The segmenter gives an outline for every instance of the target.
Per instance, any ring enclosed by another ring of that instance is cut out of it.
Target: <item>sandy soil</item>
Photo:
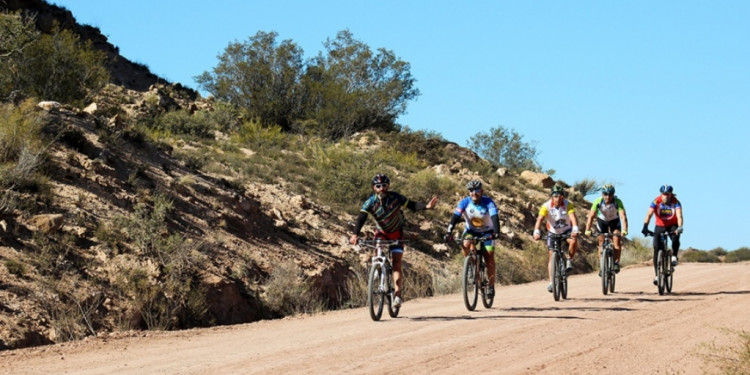
[[[700,374],[712,363],[706,361],[706,343],[724,344],[733,337],[722,329],[750,330],[750,263],[735,264],[681,264],[677,269],[673,294],[660,297],[652,283],[652,267],[633,267],[625,269],[618,275],[616,293],[603,296],[597,274],[571,276],[569,300],[555,302],[543,282],[500,287],[492,309],[484,309],[480,304],[475,312],[466,311],[459,294],[407,301],[396,319],[389,318],[386,311],[381,322],[372,322],[365,308],[233,326],[175,332],[139,332],[126,337],[99,337],[79,342],[0,353],[0,373],[5,374],[298,374],[345,373],[462,374],[470,372],[504,374]]]

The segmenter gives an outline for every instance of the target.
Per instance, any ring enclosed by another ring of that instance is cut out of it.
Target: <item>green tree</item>
[[[218,58],[220,63],[210,72],[206,71],[195,78],[199,86],[218,98],[245,110],[250,116],[257,119],[264,125],[279,125],[288,130],[293,120],[299,116],[301,103],[300,80],[304,67],[301,48],[289,39],[277,44],[278,33],[259,31],[244,43],[232,42]]]
[[[317,132],[325,136],[336,139],[366,129],[396,130],[398,127],[395,121],[398,116],[405,113],[408,101],[415,98],[420,94],[418,89],[414,87],[415,81],[410,72],[410,64],[398,58],[392,51],[382,48],[374,52],[364,43],[354,39],[350,31],[344,30],[337,33],[335,40],[327,39],[324,45],[326,49],[310,62],[304,79],[308,102],[306,106],[307,117],[316,121],[318,127]]]
[[[491,129],[487,133],[483,132],[478,133],[469,139],[468,146],[484,158],[496,164],[502,165],[512,170],[528,170],[539,171],[540,167],[536,160],[537,152],[535,145],[531,143],[524,142],[522,135],[512,129],[507,129],[499,126]]]
[[[83,105],[85,100],[105,86],[109,79],[109,75],[105,67],[106,56],[104,52],[96,50],[92,47],[91,41],[80,43],[79,36],[68,30],[61,30],[56,27],[51,34],[43,34],[24,49],[14,61],[15,73],[13,80],[17,87],[30,96],[77,105]]]
[[[33,18],[24,18],[20,14],[0,13],[0,100],[8,98],[17,86],[17,81],[19,64],[18,60],[28,46],[38,39],[39,33],[35,28]]]

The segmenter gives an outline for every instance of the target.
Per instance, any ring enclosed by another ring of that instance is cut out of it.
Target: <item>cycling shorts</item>
[[[373,239],[394,240],[400,241],[396,244],[390,245],[389,250],[392,254],[393,253],[403,254],[404,250],[403,241],[402,243],[403,238],[403,234],[401,230],[394,232],[388,232],[376,231]]]
[[[493,234],[494,230],[480,232],[471,230],[466,230],[462,235],[462,239],[468,239],[487,236]],[[485,250],[489,252],[493,252],[494,248],[494,241],[491,239],[484,241]]]
[[[616,230],[621,230],[621,226],[620,217],[609,221],[605,221],[597,217],[597,229],[599,233],[612,233]]]

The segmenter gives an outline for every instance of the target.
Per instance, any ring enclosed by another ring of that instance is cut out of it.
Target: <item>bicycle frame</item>
[[[555,301],[559,301],[561,299],[567,299],[567,293],[568,289],[567,280],[567,273],[564,260],[566,259],[562,249],[562,243],[571,236],[568,234],[562,234],[548,233],[547,237],[550,239],[550,244],[552,245],[553,257],[553,296]]]
[[[670,245],[669,247],[670,236],[670,232],[661,232],[659,235],[659,239],[660,247],[657,253],[656,261],[657,277],[657,288],[660,295],[668,294],[672,292],[674,267],[671,262],[671,258],[673,255],[673,251]],[[650,235],[655,235],[652,231]]]
[[[490,237],[478,237],[476,238],[464,238],[456,239],[457,242],[470,241],[474,243],[474,245],[467,256],[465,257],[462,278],[463,299],[466,307],[469,311],[473,311],[476,307],[478,296],[481,292],[483,306],[490,309],[494,301],[494,296],[490,298],[488,293],[491,286],[486,263],[482,252],[486,252],[484,243],[492,238]]]
[[[602,286],[602,291],[605,296],[609,292],[614,293],[615,286],[616,274],[613,268],[614,266],[614,244],[612,239],[617,236],[621,236],[619,234],[605,233],[599,233],[598,235],[604,236],[604,240],[601,247],[600,262],[600,267]]]
[[[395,296],[393,273],[391,258],[390,247],[403,242],[396,240],[360,240],[357,244],[374,250],[374,254],[371,258],[371,263],[368,278],[368,305],[371,318],[375,321],[380,320],[385,302],[387,301],[389,315],[394,318],[398,316],[400,307],[394,307],[393,303]]]

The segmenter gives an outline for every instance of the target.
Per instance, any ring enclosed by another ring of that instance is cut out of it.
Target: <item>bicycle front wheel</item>
[[[382,315],[385,298],[385,293],[381,288],[384,283],[384,276],[382,266],[379,264],[373,264],[370,270],[368,280],[368,305],[371,318],[375,321],[379,321]]]
[[[559,301],[561,295],[562,283],[561,265],[562,263],[558,252],[554,252],[553,255],[553,296],[555,301]]]
[[[669,261],[668,268],[667,266],[668,272],[665,281],[665,286],[667,293],[671,294],[672,290],[673,282],[674,268],[671,264],[671,255],[668,254]]]
[[[462,283],[463,291],[463,297],[466,308],[470,311],[473,311],[476,307],[478,296],[478,290],[476,276],[476,267],[475,260],[471,255],[466,257],[464,263]]]
[[[658,273],[657,278],[657,285],[659,294],[662,295],[665,293],[665,284],[667,268],[667,260],[665,260],[665,254],[664,250],[659,250],[657,254],[657,269]]]

